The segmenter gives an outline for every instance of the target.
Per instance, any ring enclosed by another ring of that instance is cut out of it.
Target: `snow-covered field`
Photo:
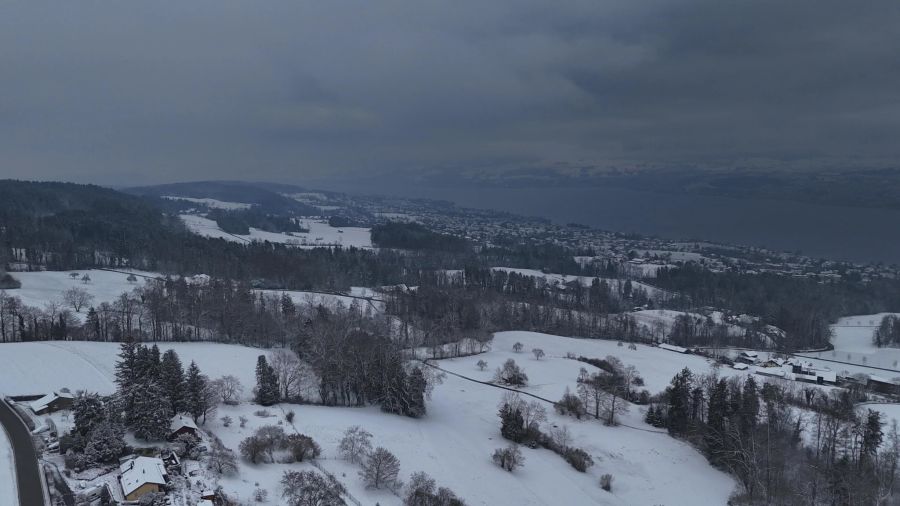
[[[6,432],[0,427],[0,504],[12,506],[18,504],[17,489],[16,484],[15,471],[11,446]]]
[[[489,460],[493,449],[507,445],[500,435],[497,408],[504,391],[449,375],[436,387],[425,418],[417,420],[383,413],[376,408],[340,408],[300,405],[282,406],[296,413],[295,429],[314,438],[324,449],[320,465],[335,475],[362,504],[400,505],[400,498],[390,493],[366,490],[357,474],[358,468],[338,458],[337,445],[343,431],[351,425],[361,425],[374,434],[374,444],[393,451],[401,460],[401,475],[405,480],[412,472],[425,471],[475,505],[607,504],[611,505],[656,504],[674,505],[725,504],[735,484],[731,478],[709,466],[696,450],[644,424],[642,410],[635,405],[621,420],[629,426],[607,427],[596,421],[580,421],[555,415],[549,405],[545,430],[552,425],[567,425],[573,434],[574,444],[587,450],[597,463],[585,473],[579,473],[551,451],[522,448],[526,459],[524,467],[508,474]],[[525,332],[497,333],[492,351],[476,357],[439,361],[441,367],[476,379],[490,379],[491,371],[509,357],[522,364],[531,381],[527,391],[556,400],[567,386],[574,391],[579,368],[592,366],[562,358],[568,352],[599,358],[612,354],[637,367],[651,392],[662,390],[677,371],[686,366],[703,373],[711,367],[704,359],[641,346],[635,351],[608,341],[575,339]],[[6,366],[0,370],[0,384],[7,393],[38,393],[63,387],[110,392],[114,389],[113,372],[118,346],[113,343],[71,342],[1,344],[0,351]],[[195,359],[202,370],[212,377],[235,373],[248,389],[254,384],[254,365],[260,350],[229,345],[202,343],[161,343],[161,349],[174,348],[185,363]],[[280,423],[290,431],[280,407],[268,408],[276,417],[262,418],[252,414],[261,408],[249,403],[234,407],[223,406],[206,427],[236,451],[239,442],[258,426]],[[221,485],[247,502],[257,483],[269,491],[269,501],[277,505],[281,492],[278,482],[284,469],[302,469],[309,464],[252,464],[242,461],[240,476],[222,480]],[[600,474],[613,474],[613,492],[604,492],[597,484]],[[548,355],[538,362],[529,351],[540,346]],[[489,363],[489,371],[481,372],[474,364],[481,358]],[[226,429],[219,418],[229,414],[236,422]],[[519,340],[527,351],[517,354],[510,349]],[[242,430],[237,422],[239,415],[249,418],[248,426]]]
[[[12,275],[21,282],[21,288],[17,289],[6,290],[8,295],[19,297],[25,305],[42,308],[49,302],[59,302],[64,308],[63,296],[64,292],[74,287],[85,290],[94,297],[90,305],[95,305],[105,302],[112,302],[122,294],[131,291],[137,286],[142,286],[145,280],[143,276],[158,277],[159,275],[154,273],[138,271],[132,271],[137,277],[137,281],[133,283],[127,281],[128,273],[90,269],[79,271],[57,271],[17,272]],[[91,279],[87,283],[80,281],[83,275],[88,275]],[[70,274],[78,274],[74,278]]]
[[[163,196],[164,199],[185,201],[204,205],[209,208],[228,210],[243,210],[250,209],[254,204],[244,203],[228,202],[210,198],[196,198],[177,196]]]
[[[608,355],[616,356],[626,365],[633,365],[646,382],[644,387],[653,394],[663,391],[677,373],[686,367],[696,374],[705,374],[714,371],[710,361],[700,356],[681,354],[642,344],[636,344],[637,350],[630,350],[626,342],[620,347],[616,341],[564,337],[541,333],[521,331],[497,332],[491,344],[492,351],[487,354],[440,362],[443,368],[481,380],[490,380],[494,370],[510,357],[523,365],[529,375],[532,369],[551,368],[544,373],[552,376],[553,382],[532,381],[531,392],[555,400],[561,397],[565,386],[569,384],[574,391],[575,381],[581,366],[591,370],[591,366],[578,361],[564,359],[567,353],[593,358],[604,358]],[[747,371],[738,371],[728,368],[721,368],[718,373],[722,376],[747,374]],[[535,360],[531,352],[532,348],[540,348],[547,354],[547,359]],[[481,359],[486,360],[490,366],[483,372],[478,371],[475,365]],[[517,342],[521,342],[525,348],[523,352],[515,353],[512,346]]]
[[[878,313],[880,314],[851,316],[840,319],[836,324],[832,325],[834,350],[830,351],[814,353],[804,353],[803,356],[850,363],[846,364],[830,363],[823,360],[813,361],[837,371],[847,371],[852,374],[858,373],[867,374],[872,374],[889,378],[900,376],[900,348],[876,347],[871,340],[875,330],[884,316],[892,313]],[[898,372],[876,370],[869,367],[876,367],[894,370]]]
[[[184,214],[179,215],[189,230],[196,234],[206,237],[223,239],[234,242],[268,241],[274,243],[290,244],[299,247],[324,247],[329,246],[367,248],[372,248],[370,229],[366,228],[350,227],[335,228],[325,222],[307,219],[299,220],[301,226],[308,229],[308,233],[293,232],[289,233],[273,233],[250,227],[250,235],[238,235],[227,233],[220,228],[215,221],[198,215]]]
[[[643,423],[643,411],[634,405],[622,421],[629,426],[609,428],[596,421],[580,421],[556,415],[548,404],[548,420],[543,427],[566,425],[573,434],[573,444],[588,451],[597,463],[585,473],[578,473],[551,451],[522,448],[526,459],[525,466],[511,474],[501,470],[489,460],[493,449],[507,445],[499,434],[499,420],[495,413],[505,391],[448,375],[435,390],[425,418],[417,420],[385,414],[374,408],[337,408],[284,405],[270,411],[278,417],[260,418],[252,414],[259,406],[247,405],[221,408],[219,415],[244,416],[250,420],[244,430],[235,424],[226,429],[218,419],[209,426],[232,449],[256,427],[280,422],[287,431],[292,428],[284,422],[283,411],[295,411],[295,429],[316,439],[323,449],[322,467],[340,478],[353,496],[364,504],[400,505],[400,499],[392,494],[365,490],[357,474],[358,468],[340,459],[337,448],[342,432],[351,425],[361,425],[373,434],[373,445],[386,447],[400,458],[402,477],[424,470],[474,505],[514,504],[519,505],[593,504],[612,505],[688,505],[725,504],[735,485],[730,477],[710,467],[696,450]],[[627,364],[636,364],[653,392],[663,388],[677,371],[687,365],[699,372],[709,369],[705,360],[646,347],[631,351],[606,341],[581,340],[524,332],[497,333],[492,351],[482,355],[438,362],[440,367],[475,379],[490,380],[493,368],[512,357],[527,371],[531,385],[523,390],[556,400],[567,386],[574,391],[579,368],[592,366],[560,357],[569,351],[597,358],[616,353]],[[255,466],[243,463],[241,477],[221,482],[225,489],[248,501],[254,482],[274,493],[285,464],[263,464]],[[604,492],[597,484],[600,474],[611,473],[614,477],[613,493]],[[538,362],[529,351],[532,346],[541,346],[548,355]],[[511,351],[512,344],[520,340],[527,350],[518,354]],[[490,367],[482,373],[474,363],[485,359]]]
[[[2,362],[0,369],[0,395],[21,395],[47,393],[68,387],[72,392],[86,390],[106,394],[115,392],[114,375],[114,366],[119,350],[118,343],[68,341],[51,341],[47,342],[9,343],[0,344],[0,355]],[[245,387],[245,395],[250,396],[250,390],[255,383],[255,367],[257,358],[264,350],[234,345],[210,343],[158,343],[160,350],[175,349],[185,366],[195,360],[202,372],[212,378],[230,374],[238,377]]]

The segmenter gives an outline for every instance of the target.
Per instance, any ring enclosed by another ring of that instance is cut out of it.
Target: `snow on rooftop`
[[[42,397],[36,400],[29,403],[29,407],[35,412],[45,409],[50,403],[59,398],[66,398],[70,399],[74,398],[73,394],[66,392],[53,392]]]
[[[166,473],[163,461],[158,458],[153,458],[140,456],[125,462],[120,465],[120,482],[125,495],[130,494],[145,484],[151,484],[166,485]]]
[[[659,344],[659,348],[666,350],[675,352],[680,353],[685,353],[688,351],[687,348],[682,347],[665,343]]]
[[[196,424],[190,416],[183,414],[177,414],[172,420],[170,427],[170,432],[175,432],[183,428],[197,430],[198,428]]]

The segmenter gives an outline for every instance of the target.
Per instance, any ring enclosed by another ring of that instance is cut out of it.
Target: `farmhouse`
[[[835,372],[827,369],[818,369],[813,367],[810,363],[797,359],[791,359],[781,367],[787,374],[786,376],[795,380],[823,384],[837,384],[837,376]]]
[[[123,462],[120,466],[120,475],[119,479],[125,499],[129,501],[134,501],[138,500],[147,493],[162,491],[168,480],[168,476],[163,461],[158,458],[140,456]]]
[[[759,360],[758,353],[754,351],[741,351],[736,360],[739,362],[742,362],[746,364],[752,365],[756,364]]]
[[[182,414],[178,414],[173,419],[171,423],[168,439],[173,440],[182,434],[189,434],[195,437],[199,437],[198,427],[190,416]]]
[[[29,406],[36,415],[42,415],[58,411],[64,409],[70,409],[73,404],[74,398],[73,394],[66,392],[54,392],[31,402]]]
[[[745,370],[749,369],[749,365],[746,363],[735,363],[732,367],[733,369],[738,370]]]

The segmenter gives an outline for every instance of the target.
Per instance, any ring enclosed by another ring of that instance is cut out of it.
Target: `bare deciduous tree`
[[[360,475],[368,487],[377,489],[386,488],[393,490],[400,487],[400,483],[398,479],[400,468],[400,464],[399,459],[386,449],[382,447],[378,447],[372,452],[364,463]]]
[[[342,497],[346,492],[344,486],[331,476],[326,476],[314,471],[285,471],[281,482],[283,489],[282,497],[287,500],[288,506],[342,506],[346,504]]]
[[[536,360],[539,360],[545,356],[545,352],[540,348],[534,348],[533,347],[532,352],[534,355]]]
[[[269,363],[275,371],[281,391],[281,395],[282,399],[291,399],[294,395],[300,379],[302,370],[302,363],[294,352],[287,349],[278,349],[271,353],[269,359]]]
[[[90,304],[90,303],[95,297],[83,289],[77,287],[73,287],[63,292],[63,298],[64,302],[72,307],[78,314],[82,308]]]
[[[213,381],[212,383],[221,403],[228,405],[236,405],[238,404],[243,393],[243,387],[239,379],[232,375],[226,375]]]
[[[356,464],[362,463],[372,449],[372,445],[371,440],[373,435],[359,426],[352,426],[345,431],[344,435],[339,444],[339,451],[344,458]]]
[[[523,465],[525,459],[517,445],[511,444],[510,446],[500,449],[496,449],[492,456],[493,461],[502,468],[510,472]]]

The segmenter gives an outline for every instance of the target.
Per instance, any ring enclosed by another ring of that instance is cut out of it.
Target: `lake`
[[[393,189],[344,189],[345,191],[448,200],[464,207],[491,209],[524,215],[545,217],[559,223],[575,222],[611,231],[630,232],[673,239],[702,239],[727,243],[760,246],[778,250],[799,251],[810,256],[864,262],[900,263],[900,211],[817,205],[784,201],[730,198],[698,195],[654,193],[615,188],[451,188],[413,187]]]

